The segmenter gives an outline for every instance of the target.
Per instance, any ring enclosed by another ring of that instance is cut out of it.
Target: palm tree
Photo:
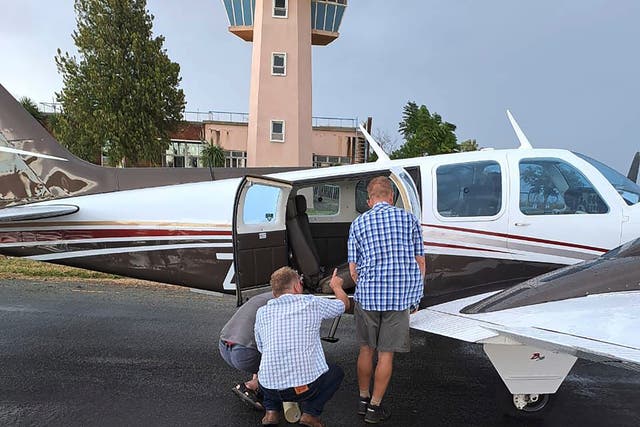
[[[224,149],[220,146],[216,144],[210,143],[204,143],[207,145],[202,149],[201,156],[203,166],[208,167],[224,167],[225,163],[225,156]]]

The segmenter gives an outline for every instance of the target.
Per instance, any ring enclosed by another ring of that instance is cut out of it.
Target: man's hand
[[[337,299],[341,300],[343,302],[345,309],[345,313],[349,308],[349,299],[347,295],[344,291],[342,287],[343,283],[343,279],[337,275],[337,268],[335,268],[330,282],[330,286],[335,295]]]
[[[336,292],[336,288],[343,289],[343,280],[341,277],[337,276],[337,268],[335,268],[330,282],[330,286],[334,293]]]

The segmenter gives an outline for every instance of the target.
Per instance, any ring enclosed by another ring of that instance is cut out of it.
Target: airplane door
[[[246,176],[241,182],[237,191],[234,206],[233,226],[234,258],[236,277],[236,290],[238,306],[242,303],[242,290],[264,286],[268,286],[271,275],[277,268],[288,265],[286,234],[286,205],[288,196],[291,190],[291,184],[284,181],[259,177]]]
[[[413,180],[407,171],[403,168],[393,167],[395,168],[391,168],[391,174],[389,178],[394,182],[399,191],[404,204],[404,209],[414,214],[419,221],[422,221],[422,211],[420,201],[420,199],[417,188]]]
[[[608,189],[602,176],[593,172],[591,167],[585,162],[568,153],[559,152],[547,157],[533,154],[527,150],[520,150],[507,155],[511,171],[511,186],[514,190],[509,202],[510,217],[508,243],[508,248],[515,258],[524,261],[533,268],[538,267],[547,270],[561,264],[571,264],[596,257],[620,244],[622,220],[622,207]],[[535,274],[543,271],[531,271]]]

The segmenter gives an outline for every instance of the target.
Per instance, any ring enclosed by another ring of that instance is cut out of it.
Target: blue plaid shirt
[[[314,381],[328,370],[320,338],[320,328],[322,320],[336,317],[344,313],[345,307],[343,301],[316,297],[312,295],[285,294],[271,300],[257,311],[255,327],[255,336],[258,349],[262,354],[258,375],[259,382],[264,388],[280,390],[308,384]]]
[[[381,201],[371,209],[358,217],[352,224],[350,228],[348,244],[348,261],[357,265],[358,279],[354,298],[364,310],[373,311],[404,310],[419,303],[423,295],[424,285],[415,256],[424,255],[424,249],[421,226],[416,217],[410,213]]]

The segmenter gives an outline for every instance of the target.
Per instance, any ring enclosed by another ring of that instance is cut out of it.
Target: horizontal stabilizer
[[[0,211],[0,222],[22,221],[49,218],[72,214],[78,211],[80,207],[73,205],[25,205],[23,206],[18,206],[5,208]]]

